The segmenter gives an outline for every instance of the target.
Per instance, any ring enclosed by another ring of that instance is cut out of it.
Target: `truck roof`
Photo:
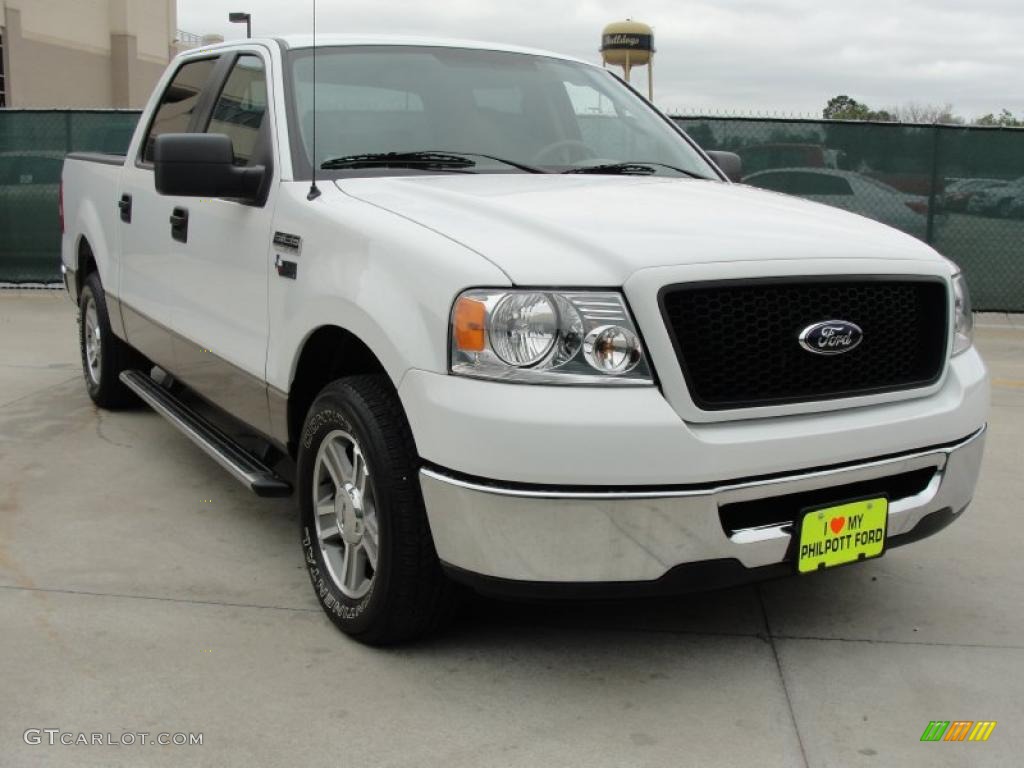
[[[463,48],[537,55],[588,64],[596,65],[581,59],[552,51],[508,44],[459,39],[424,36],[411,36],[384,34],[318,34],[316,40],[317,47],[356,46],[417,46]],[[202,50],[227,49],[251,43],[279,44],[289,49],[303,49],[313,47],[313,35],[284,35],[284,36],[256,38],[249,40],[238,40],[207,46],[202,46]]]

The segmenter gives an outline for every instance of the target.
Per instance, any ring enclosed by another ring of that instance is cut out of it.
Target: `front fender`
[[[376,355],[397,388],[407,370],[415,368],[438,372],[447,371],[449,313],[454,299],[463,289],[478,286],[503,286],[511,284],[506,275],[475,252],[441,234],[375,206],[344,195],[333,185],[324,184],[322,196],[313,201],[306,200],[306,184],[284,183],[275,218],[275,229],[303,238],[299,255],[280,253],[280,258],[297,262],[295,280],[271,273],[269,295],[270,330],[267,370],[268,384],[283,392],[289,392],[303,344],[321,326],[338,326],[354,334]]]

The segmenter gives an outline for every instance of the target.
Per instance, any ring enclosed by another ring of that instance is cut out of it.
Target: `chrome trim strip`
[[[889,504],[889,514],[899,514],[907,510],[919,507],[931,502],[939,492],[943,479],[942,473],[936,472],[927,486],[920,492],[916,495],[895,500]]]
[[[988,429],[986,425],[964,440],[951,446],[899,455],[895,457],[840,467],[788,475],[767,479],[725,484],[695,489],[644,491],[561,491],[555,489],[531,490],[488,485],[455,478],[431,468],[421,468],[421,474],[432,479],[466,489],[499,496],[539,499],[614,500],[677,498],[705,496],[727,492],[812,480],[824,477],[835,477],[843,474],[885,467],[920,458],[934,457],[939,460],[936,465],[940,469],[946,456],[981,438]]]
[[[788,540],[792,533],[792,525],[788,523],[784,523],[786,524],[762,526],[737,530],[729,537],[732,542],[738,544],[746,544],[783,538]]]

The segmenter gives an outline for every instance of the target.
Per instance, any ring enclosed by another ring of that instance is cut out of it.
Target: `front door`
[[[222,84],[198,130],[227,135],[232,139],[236,165],[266,167],[266,199],[259,205],[225,199],[163,197],[166,230],[170,235],[170,277],[175,304],[176,376],[209,400],[268,435],[270,431],[265,375],[268,328],[268,279],[271,255],[273,207],[276,201],[274,137],[268,111],[268,70],[271,62],[262,49],[254,46],[251,50],[230,54],[233,60],[225,66]],[[166,223],[174,216],[176,224]]]

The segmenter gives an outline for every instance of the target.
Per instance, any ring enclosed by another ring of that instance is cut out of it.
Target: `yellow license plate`
[[[802,519],[797,562],[798,573],[807,573],[880,556],[884,551],[889,502],[883,497],[850,502],[835,506],[808,511]]]

